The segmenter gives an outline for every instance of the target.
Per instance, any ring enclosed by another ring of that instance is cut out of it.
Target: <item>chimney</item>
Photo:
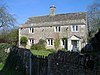
[[[54,16],[55,14],[55,8],[56,8],[53,4],[50,8],[50,16]]]

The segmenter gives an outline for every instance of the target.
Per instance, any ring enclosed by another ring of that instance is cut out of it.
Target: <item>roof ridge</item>
[[[64,15],[73,14],[84,14],[82,13],[86,14],[86,12],[71,12],[73,13],[70,12],[68,13],[56,14],[54,16],[60,15]],[[28,18],[33,18],[42,17],[46,17],[51,15],[41,15],[39,16],[33,16]],[[52,15],[51,17],[53,17]]]

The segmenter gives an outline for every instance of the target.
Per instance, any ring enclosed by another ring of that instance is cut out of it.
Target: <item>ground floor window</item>
[[[61,46],[64,46],[65,44],[65,40],[63,39],[61,39]]]
[[[67,39],[63,38],[62,38],[60,42],[61,46],[63,46],[63,48],[67,49]]]
[[[50,45],[48,46],[53,45],[53,39],[49,38],[48,40],[47,38],[47,45]]]
[[[34,43],[34,39],[33,38],[29,38],[29,45],[35,44]]]

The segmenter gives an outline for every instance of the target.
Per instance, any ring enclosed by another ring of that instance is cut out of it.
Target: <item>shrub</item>
[[[37,44],[33,44],[31,47],[32,50],[44,50],[45,48],[45,40],[40,39],[38,43]]]
[[[64,51],[66,51],[64,52],[69,51],[67,49],[63,48],[59,50]]]
[[[56,52],[56,50],[54,49],[45,49],[48,51],[52,52]]]
[[[0,43],[0,63],[3,63],[4,64],[8,56],[8,53],[4,51],[11,47],[11,45],[6,43]]]
[[[20,40],[21,45],[25,47],[26,47],[27,43],[28,39],[27,41],[27,37],[23,36],[22,36]]]

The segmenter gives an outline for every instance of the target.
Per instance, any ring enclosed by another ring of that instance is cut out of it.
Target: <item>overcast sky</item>
[[[15,14],[16,15],[17,23],[18,21],[17,25],[22,24],[30,17],[32,16],[36,16],[49,15],[50,12],[49,7],[53,5],[55,5],[56,9],[56,14],[70,13],[73,12],[86,12],[86,10],[87,6],[93,3],[93,0],[1,0],[5,2],[8,7],[8,9],[11,14]]]

